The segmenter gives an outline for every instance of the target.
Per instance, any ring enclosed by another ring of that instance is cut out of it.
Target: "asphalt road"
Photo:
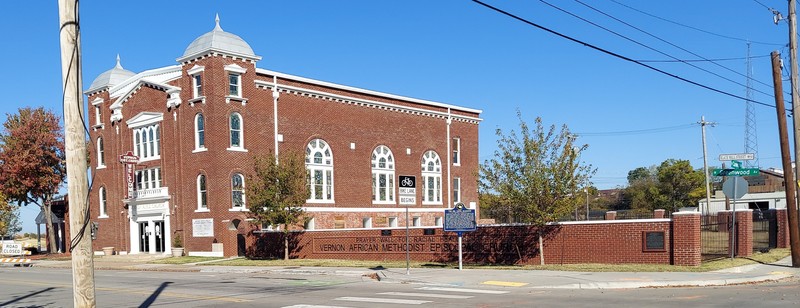
[[[340,307],[580,307],[584,306],[609,307],[800,307],[800,280],[795,280],[773,283],[707,288],[664,288],[617,290],[554,290],[486,285],[479,288],[464,289],[457,286],[438,286],[376,282],[368,278],[351,276],[251,274],[226,273],[107,271],[95,271],[97,307],[282,307],[305,308]],[[0,271],[0,307],[72,307],[72,292],[71,271],[62,269],[2,267]]]

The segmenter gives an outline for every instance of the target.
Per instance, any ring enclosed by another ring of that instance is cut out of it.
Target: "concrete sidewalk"
[[[772,264],[757,264],[711,272],[577,272],[563,271],[471,269],[459,270],[447,268],[412,268],[407,276],[405,268],[380,268],[376,269],[358,268],[226,266],[194,264],[179,265],[153,264],[146,263],[158,257],[146,256],[113,256],[107,257],[95,258],[95,270],[166,271],[230,273],[270,273],[288,275],[330,275],[360,277],[368,277],[384,283],[408,283],[432,286],[442,286],[472,288],[484,287],[488,285],[505,287],[552,289],[622,289],[656,287],[701,286],[717,286],[763,282],[800,278],[800,269],[790,267],[791,261],[789,257]],[[42,261],[36,261],[36,267],[70,268],[71,261]]]

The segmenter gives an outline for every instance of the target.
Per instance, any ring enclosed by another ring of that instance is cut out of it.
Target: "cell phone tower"
[[[752,71],[750,49],[750,44],[748,41],[747,46],[746,69],[746,91],[745,96],[747,100],[746,102],[745,125],[745,134],[744,147],[745,153],[751,153],[755,154],[755,160],[746,160],[745,163],[746,168],[760,168],[758,150],[757,130],[754,105],[752,101],[752,93],[751,89]]]

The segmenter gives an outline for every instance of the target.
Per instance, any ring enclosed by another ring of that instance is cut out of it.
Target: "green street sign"
[[[759,174],[759,168],[747,168],[745,169],[717,169],[713,170],[712,175],[715,176],[753,176]]]

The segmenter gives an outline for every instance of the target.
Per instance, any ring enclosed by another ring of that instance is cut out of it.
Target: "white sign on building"
[[[213,219],[193,219],[192,222],[193,230],[192,228],[193,233],[193,237],[213,237],[214,235],[213,223]]]

